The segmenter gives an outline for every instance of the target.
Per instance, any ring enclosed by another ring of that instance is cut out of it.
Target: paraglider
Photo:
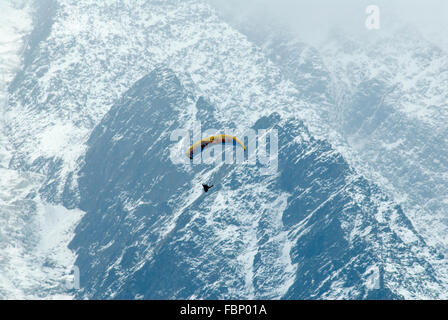
[[[207,184],[206,184],[202,184],[203,187],[205,192],[209,192],[207,191],[215,185],[208,186]]]
[[[223,134],[219,134],[221,135],[216,135],[208,137],[200,140],[189,147],[186,153],[187,157],[193,160],[194,155],[200,154],[204,149],[211,145],[220,143],[223,144],[229,143],[238,144],[242,147],[245,152],[246,148],[242,142],[234,136]],[[213,185],[210,186],[206,184],[202,184],[204,191],[207,193],[209,189],[213,187]]]
[[[242,142],[234,136],[223,134],[219,134],[221,135],[216,135],[205,138],[195,143],[191,146],[189,148],[186,153],[187,156],[191,159],[193,159],[193,156],[200,153],[207,147],[214,144],[220,143],[224,144],[229,143],[233,143],[238,144],[245,150],[247,149],[246,148]]]

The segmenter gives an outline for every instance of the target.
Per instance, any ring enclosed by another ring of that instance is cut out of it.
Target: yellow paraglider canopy
[[[242,142],[237,138],[234,136],[223,134],[219,134],[221,135],[214,135],[207,138],[202,139],[191,146],[189,148],[186,153],[187,157],[188,157],[193,160],[193,156],[198,153],[201,152],[207,147],[214,144],[221,143],[223,144],[228,143],[237,143],[242,146],[245,151],[247,149],[246,148]]]

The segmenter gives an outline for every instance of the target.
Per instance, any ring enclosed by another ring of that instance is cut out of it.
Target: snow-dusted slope
[[[28,8],[19,9],[14,7],[12,2],[6,1],[2,1],[0,5],[0,91],[0,165],[5,168],[9,160],[8,142],[6,137],[3,136],[4,124],[4,118],[3,113],[8,101],[8,96],[7,87],[21,66],[21,54],[25,45],[23,37],[31,30],[31,18]]]
[[[448,118],[447,95],[448,74],[447,53],[437,46],[426,40],[412,27],[395,28],[378,34],[370,33],[361,38],[334,32],[321,47],[314,48],[300,41],[293,32],[287,32],[275,24],[261,24],[248,18],[245,22],[232,22],[252,41],[261,47],[266,55],[281,69],[284,76],[293,82],[298,91],[306,93],[305,99],[321,121],[307,122],[315,132],[322,132],[357,170],[375,181],[394,195],[396,201],[402,204],[416,227],[428,242],[438,247],[443,254],[447,253],[448,243],[445,235],[448,231],[447,217],[448,211],[446,196],[447,192],[447,123]]]
[[[179,71],[180,76],[187,74],[194,94],[203,94],[218,104],[220,113],[240,126],[246,126],[254,122],[260,114],[291,107],[291,103],[297,103],[290,88],[258,50],[241,35],[219,20],[208,6],[196,1],[133,2],[128,5],[118,1],[105,4],[94,1],[43,1],[37,3],[35,28],[29,38],[30,47],[25,53],[25,66],[12,83],[10,103],[7,107],[7,134],[14,147],[11,164],[12,168],[37,172],[45,178],[39,190],[44,199],[57,203],[62,200],[66,206],[75,207],[77,202],[77,165],[85,150],[84,143],[89,133],[119,96],[139,78],[158,64],[163,63]]]
[[[79,210],[68,210],[61,206],[50,205],[41,200],[37,192],[45,179],[42,175],[32,172],[25,171],[20,168],[9,168],[10,161],[15,153],[13,139],[5,128],[9,123],[4,113],[9,107],[8,94],[8,87],[15,76],[23,66],[23,55],[28,45],[28,36],[32,28],[32,11],[30,6],[26,6],[17,1],[0,1],[0,164],[0,299],[59,298],[69,298],[68,291],[64,285],[66,280],[71,284],[70,270],[75,258],[72,252],[67,248],[67,244],[73,235],[73,229],[83,213]]]
[[[164,63],[176,70],[189,73],[198,92],[202,92],[219,105],[220,111],[228,118],[238,117],[242,124],[254,122],[251,112],[255,109],[268,111],[280,107],[289,108],[298,101],[292,101],[291,89],[259,51],[240,34],[218,19],[207,5],[197,1],[133,2],[128,4],[117,1],[101,3],[94,1],[59,1],[53,23],[46,21],[42,28],[51,28],[48,37],[38,44],[29,54],[30,65],[14,84],[10,107],[7,112],[10,133],[17,148],[13,161],[14,165],[23,165],[59,175],[64,181],[76,167],[76,159],[85,151],[83,145],[89,132],[126,88],[159,63]],[[47,191],[47,196],[52,199],[64,192],[64,182],[54,181]],[[42,159],[54,159],[51,165]],[[34,36],[41,36],[41,31]]]
[[[343,97],[339,105],[344,120],[341,124],[341,130],[351,145],[360,155],[363,160],[387,179],[386,186],[390,185],[403,204],[416,227],[425,237],[427,241],[436,245],[446,254],[448,246],[446,235],[448,231],[448,204],[446,198],[448,182],[448,164],[447,160],[448,148],[448,101],[448,54],[424,39],[413,28],[405,28],[396,33],[367,43],[341,38],[337,41],[330,42],[323,52],[326,64],[333,75],[335,84]]]
[[[213,299],[232,298],[348,299],[363,298],[443,298],[446,293],[446,277],[443,261],[418,235],[401,209],[377,187],[355,172],[327,142],[312,137],[301,121],[295,117],[282,119],[278,114],[260,118],[254,125],[254,129],[276,129],[279,137],[279,170],[272,175],[262,175],[260,165],[174,165],[169,158],[170,132],[186,122],[180,110],[192,109],[191,100],[197,100],[194,107],[197,119],[209,119],[203,123],[204,129],[229,124],[227,119],[216,120],[214,106],[202,98],[196,97],[170,69],[158,68],[137,82],[110,111],[91,135],[79,182],[81,200],[80,207],[87,212],[77,229],[71,246],[79,254],[76,264],[80,267],[83,289],[78,294],[79,298]],[[199,184],[205,180],[216,184],[206,195]],[[377,273],[373,285],[369,286],[369,279],[375,269]]]
[[[66,298],[70,297],[67,284],[71,286],[73,279],[70,273],[75,257],[73,253],[67,248],[67,244],[73,236],[73,228],[82,216],[81,210],[68,210],[61,206],[48,205],[36,195],[43,179],[40,175],[28,173],[20,173],[16,170],[10,170],[0,167],[0,223],[0,299],[39,299]]]

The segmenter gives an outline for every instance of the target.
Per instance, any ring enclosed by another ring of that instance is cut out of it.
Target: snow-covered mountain
[[[447,126],[448,120],[448,53],[426,40],[415,30],[408,27],[398,31],[392,36],[381,37],[367,44],[346,39],[336,42],[330,42],[323,50],[326,62],[343,94],[339,104],[342,114],[341,131],[351,145],[361,157],[375,172],[379,172],[386,180],[384,185],[390,187],[401,202],[419,231],[429,243],[436,245],[446,254],[448,225],[447,221],[448,203],[446,198],[448,182],[448,164],[446,155],[448,154]],[[342,51],[338,45],[349,49]]]
[[[409,26],[396,28],[391,31],[362,37],[350,36],[334,32],[322,46],[315,48],[303,43],[292,31],[286,32],[275,25],[261,25],[252,21],[235,26],[262,48],[266,55],[279,66],[286,78],[291,80],[299,91],[307,93],[306,99],[319,116],[321,130],[338,148],[352,165],[385,188],[404,206],[408,215],[426,240],[436,246],[445,254],[447,249],[447,205],[446,196],[448,183],[446,158],[448,142],[446,138],[448,110],[447,106],[448,54],[439,47],[428,41],[414,28]]]
[[[14,155],[14,141],[8,129],[9,123],[4,111],[9,107],[9,94],[7,90],[13,79],[23,66],[23,54],[27,50],[29,41],[27,37],[32,29],[32,8],[22,1],[1,1],[0,6],[0,92],[0,257],[0,299],[53,298],[70,298],[65,293],[65,281],[71,278],[69,272],[73,265],[75,256],[66,246],[73,235],[73,230],[82,213],[80,210],[68,210],[60,205],[51,205],[41,199],[38,191],[46,177],[36,172],[32,172],[22,168],[10,166],[10,162]]]
[[[259,166],[243,165],[194,166],[186,168],[172,164],[164,141],[169,141],[171,131],[183,125],[181,110],[189,109],[189,99],[194,97],[170,69],[156,69],[136,83],[110,111],[91,135],[84,165],[80,173],[81,208],[86,214],[78,227],[71,246],[78,254],[78,261],[85,286],[78,297],[101,298],[198,298],[202,299],[243,298],[393,298],[440,297],[445,293],[443,275],[432,265],[438,263],[435,253],[417,234],[399,206],[395,204],[378,188],[352,170],[341,156],[324,141],[313,138],[301,121],[295,118],[282,118],[277,113],[261,118],[253,125],[254,129],[276,129],[279,133],[279,173],[267,176],[261,175]],[[214,106],[197,96],[196,117],[212,119],[202,125],[206,128],[216,126]],[[215,182],[216,189],[205,195],[199,186],[203,178]],[[376,267],[378,271],[377,287],[369,287],[367,280]]]
[[[334,77],[338,72],[348,74],[340,63],[331,68],[319,51],[296,41],[267,43],[244,34],[224,22],[208,4],[198,0],[141,1],[41,0],[32,7],[33,29],[27,36],[20,69],[9,84],[9,99],[3,116],[5,144],[9,153],[4,163],[8,174],[1,173],[12,202],[1,211],[8,228],[2,234],[1,245],[15,239],[12,244],[20,249],[18,262],[8,259],[0,265],[5,271],[22,262],[38,261],[37,268],[48,271],[37,275],[23,268],[24,279],[16,278],[10,286],[0,281],[0,288],[17,287],[17,297],[49,297],[69,294],[76,298],[287,298],[291,299],[334,298],[446,298],[447,284],[446,261],[440,250],[425,238],[424,228],[408,218],[411,206],[397,204],[395,190],[386,188],[371,176],[387,174],[366,159],[368,150],[356,148],[355,135],[345,141],[350,116],[332,130],[325,124],[350,111],[335,114],[333,108],[354,108],[356,101],[355,87],[377,92],[375,84],[346,81],[343,88],[334,89]],[[173,144],[168,137],[173,130],[192,127],[193,121],[201,121],[204,128],[244,130],[249,128],[279,130],[278,172],[270,175],[260,174],[260,165],[174,165],[169,157]],[[69,278],[74,253],[80,273],[81,290],[66,291],[64,281]],[[209,194],[203,194],[200,183],[206,179],[217,185]],[[43,281],[49,284],[38,289],[32,285]],[[7,298],[13,294],[3,288],[2,295]],[[294,52],[300,53],[297,65]]]

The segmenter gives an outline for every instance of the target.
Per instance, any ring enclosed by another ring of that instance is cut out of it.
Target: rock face
[[[301,121],[295,118],[283,118],[277,114],[260,118],[252,128],[278,130],[279,147],[279,171],[272,175],[260,175],[260,164],[178,166],[169,159],[170,131],[183,126],[179,111],[188,107],[185,102],[194,97],[171,70],[163,68],[155,70],[137,82],[112,108],[92,133],[79,181],[81,199],[80,206],[86,213],[78,227],[71,248],[77,252],[83,288],[78,297],[167,299],[276,298],[302,299],[315,298],[398,298],[424,296],[431,297],[437,292],[423,288],[422,283],[439,288],[436,295],[442,294],[443,288],[425,254],[431,255],[423,240],[417,234],[399,206],[395,205],[380,189],[355,173],[340,155],[326,142],[312,137]],[[213,107],[200,97],[197,101],[198,116],[212,121],[202,123],[206,127],[215,124]],[[200,185],[204,178],[217,185],[206,195]],[[372,284],[368,281],[376,270],[378,276]]]
[[[446,155],[448,151],[447,128],[445,124],[448,119],[446,86],[448,79],[447,53],[424,39],[412,29],[398,30],[395,35],[382,38],[365,45],[355,42],[353,50],[335,57],[335,43],[330,43],[324,54],[329,54],[327,64],[334,75],[344,81],[339,86],[344,98],[340,108],[344,119],[341,131],[362,159],[369,164],[373,171],[381,173],[392,191],[402,203],[410,218],[427,242],[437,247],[446,255],[447,241],[445,235],[448,229],[446,217],[448,206],[444,196],[447,192],[447,173],[448,164]],[[349,54],[352,62],[348,65],[347,58]]]
[[[448,115],[446,85],[448,81],[447,53],[435,44],[425,40],[413,27],[399,28],[377,37],[371,35],[365,39],[352,38],[336,33],[331,35],[322,47],[314,48],[300,41],[294,33],[281,30],[275,25],[268,26],[246,21],[235,26],[262,48],[267,57],[279,67],[286,78],[292,81],[302,97],[319,116],[321,132],[328,132],[326,136],[338,135],[356,155],[357,160],[351,158],[351,153],[341,150],[349,162],[359,161],[357,167],[366,166],[364,172],[388,190],[404,206],[408,215],[426,241],[437,247],[442,253],[446,254],[447,242],[446,234],[448,226],[446,216],[448,206],[445,196],[448,183],[446,174],[448,166],[447,160],[448,144],[446,139]],[[372,172],[382,177],[374,178]],[[340,143],[333,140],[334,145]]]
[[[10,86],[10,101],[6,108],[5,135],[10,144],[9,170],[30,173],[33,185],[19,194],[20,200],[32,199],[31,207],[46,207],[49,203],[62,210],[43,231],[51,230],[64,215],[73,214],[60,206],[76,210],[71,219],[80,221],[73,233],[71,220],[62,239],[77,256],[75,264],[80,270],[80,290],[68,292],[76,298],[199,299],[243,298],[321,299],[325,298],[352,299],[446,298],[447,284],[446,262],[410,222],[406,212],[383,186],[372,182],[337,150],[321,122],[333,119],[332,108],[337,100],[332,91],[331,72],[324,67],[318,51],[299,43],[294,44],[303,58],[296,67],[292,48],[285,45],[271,51],[261,48],[220,19],[209,6],[201,1],[148,1],[129,4],[119,0],[99,4],[96,0],[39,2],[22,69]],[[266,175],[263,163],[219,164],[175,164],[170,156],[179,148],[170,138],[174,130],[193,128],[195,121],[201,121],[202,129],[265,130],[278,132],[278,170]],[[52,270],[53,264],[67,266],[71,260],[44,259],[52,249],[47,231],[46,248],[42,264]],[[373,95],[380,91],[376,81],[364,83],[364,91]],[[63,289],[51,282],[48,294],[59,294]],[[52,279],[66,279],[69,270],[58,271]],[[215,185],[207,194],[201,190],[203,181]],[[376,104],[363,104],[368,109]],[[13,181],[21,186],[20,178]]]

